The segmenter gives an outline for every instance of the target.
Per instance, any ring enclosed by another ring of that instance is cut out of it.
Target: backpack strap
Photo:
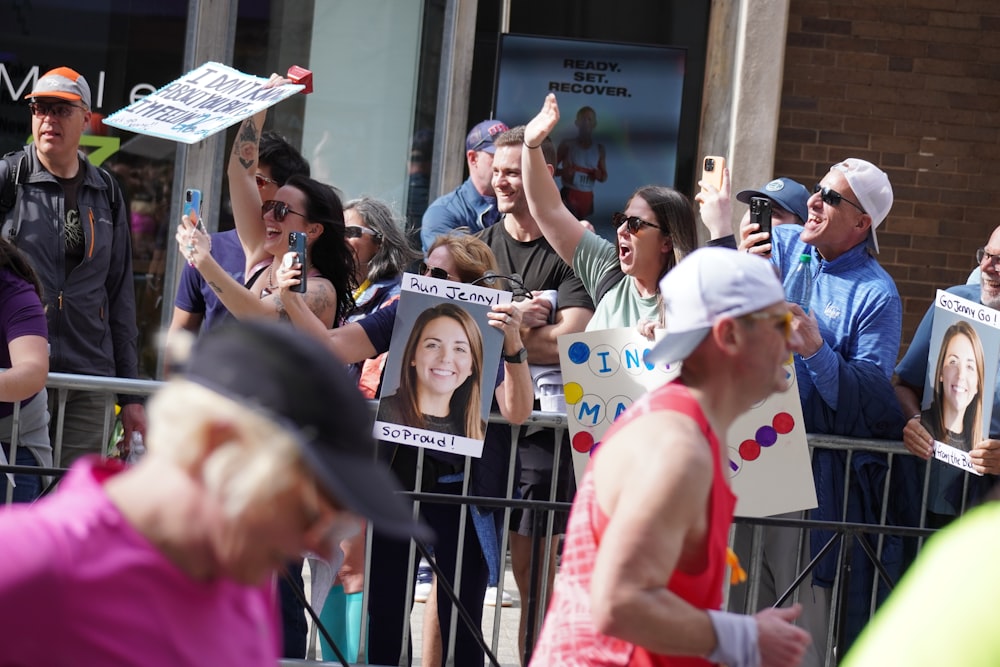
[[[2,178],[2,190],[0,190],[0,215],[5,214],[14,207],[17,195],[17,187],[24,178],[28,156],[22,150],[8,153],[2,157],[3,168],[5,173],[1,174]]]
[[[3,225],[3,237],[12,241],[19,233],[20,219],[15,219],[10,226],[6,225],[5,216],[15,207],[18,191],[18,187],[25,177],[27,170],[27,155],[22,151],[9,152],[0,159],[0,225]]]

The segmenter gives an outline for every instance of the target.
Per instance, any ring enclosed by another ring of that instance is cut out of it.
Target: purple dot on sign
[[[588,361],[590,354],[590,348],[586,343],[580,342],[575,342],[570,347],[568,351],[568,356],[571,362],[577,364],[582,364]]]
[[[769,447],[776,443],[777,437],[777,432],[772,426],[766,425],[758,429],[755,434],[755,440],[763,447]]]

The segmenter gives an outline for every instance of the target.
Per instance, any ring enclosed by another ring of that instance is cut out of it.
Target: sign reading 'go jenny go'
[[[143,98],[116,112],[104,120],[105,124],[128,131],[188,144],[193,144],[271,106],[303,89],[303,85],[293,84],[265,87],[268,79],[244,73],[219,63],[208,62]]]

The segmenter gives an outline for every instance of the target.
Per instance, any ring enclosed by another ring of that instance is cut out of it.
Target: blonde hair
[[[206,488],[220,500],[226,517],[240,515],[253,501],[268,501],[298,481],[303,465],[295,437],[286,429],[242,405],[199,384],[183,379],[170,380],[148,403],[149,424],[147,431],[148,448],[151,455],[168,459],[182,466],[192,466],[203,458],[202,473]],[[207,452],[207,429],[216,422],[230,423],[237,436]]]

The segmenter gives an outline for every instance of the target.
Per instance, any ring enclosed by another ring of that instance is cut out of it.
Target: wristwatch
[[[522,363],[526,361],[528,354],[526,348],[522,346],[520,350],[515,353],[511,355],[504,354],[502,359],[506,362],[511,363]]]

